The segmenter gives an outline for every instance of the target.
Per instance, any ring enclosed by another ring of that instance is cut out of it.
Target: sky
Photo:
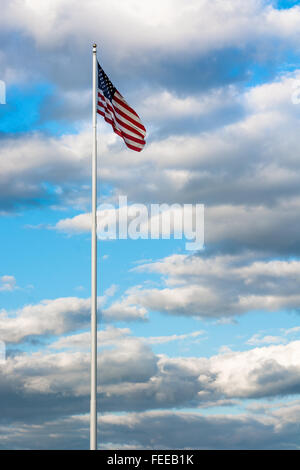
[[[89,445],[90,341],[90,229],[92,129],[92,43],[98,44],[98,59],[110,79],[140,117],[147,130],[146,145],[141,153],[130,151],[102,118],[98,117],[98,202],[118,205],[119,196],[126,196],[129,204],[204,204],[204,248],[197,251],[187,250],[185,239],[98,239],[98,449],[299,449],[300,409],[300,183],[299,127],[300,123],[300,6],[298,1],[236,0],[95,1],[55,0],[0,0],[0,78],[7,91],[0,108],[0,449],[87,449]]]

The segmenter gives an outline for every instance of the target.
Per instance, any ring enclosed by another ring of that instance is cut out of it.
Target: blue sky
[[[0,394],[2,406],[0,425],[0,449],[87,448],[88,442],[90,279],[90,239],[89,226],[91,158],[91,48],[94,41],[98,44],[98,59],[115,86],[138,113],[147,130],[147,145],[140,154],[130,151],[108,125],[98,118],[99,166],[98,201],[117,205],[118,195],[126,195],[130,203],[205,204],[205,250],[197,252],[186,251],[185,240],[99,240],[99,412],[100,448],[128,448],[296,449],[300,444],[297,428],[300,416],[299,232],[299,106],[293,97],[300,87],[300,2],[252,0],[205,1],[193,0],[188,5],[176,0],[145,2],[102,2],[96,8],[90,0],[81,5],[65,0],[40,4],[33,0],[20,6],[14,1],[4,4],[0,27],[0,77],[7,87],[6,104],[0,106],[0,215],[1,219],[0,310],[0,340],[6,343],[6,361],[0,364]],[[182,421],[190,423],[190,432],[180,437]],[[41,426],[37,440],[35,424]]]

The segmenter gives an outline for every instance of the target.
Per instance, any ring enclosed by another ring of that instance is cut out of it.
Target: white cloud
[[[45,300],[38,304],[34,305],[28,305],[14,312],[9,312],[2,310],[0,314],[0,337],[7,342],[19,342],[29,336],[34,335],[61,334],[75,329],[87,325],[89,320],[90,304],[90,299],[80,299],[73,296],[68,298],[60,298],[52,300]]]
[[[288,11],[275,9],[261,0],[250,0],[246,3],[241,0],[225,1],[191,0],[188,5],[176,0],[166,0],[162,3],[156,0],[149,4],[145,3],[141,4],[136,0],[129,0],[126,5],[114,0],[100,2],[101,6],[93,0],[89,0],[80,5],[73,0],[45,0],[42,5],[36,0],[29,0],[25,3],[18,0],[5,4],[0,22],[6,27],[15,28],[34,38],[39,46],[53,48],[62,43],[71,42],[77,47],[88,40],[99,38],[99,21],[102,21],[100,46],[108,43],[115,52],[116,60],[128,56],[132,50],[137,54],[154,51],[160,53],[206,52],[226,47],[245,45],[259,39],[276,37],[282,40],[295,41],[299,36],[300,11],[296,6]],[[130,29],[131,35],[127,34]]]
[[[90,348],[90,332],[84,332],[66,336],[60,338],[56,341],[50,344],[50,348],[54,350],[61,350],[84,351],[88,352]],[[97,335],[98,341],[98,349],[105,347],[115,345],[119,341],[129,336],[131,332],[128,328],[116,328],[112,326],[108,326],[105,330],[100,330]]]
[[[185,239],[188,249],[198,249],[203,247],[204,239],[204,209],[203,205],[191,206],[193,205],[165,204],[152,204],[148,206],[139,204],[131,204],[123,206],[120,200],[120,208],[112,204],[108,206],[104,203],[105,208],[100,205],[97,210],[97,237],[103,240],[121,239],[136,239],[140,238],[147,239],[169,239],[174,237],[176,239]],[[53,226],[48,226],[49,229],[54,229],[69,234],[85,233],[91,230],[91,213],[77,215],[71,218],[62,219]]]
[[[127,151],[118,137],[113,134],[108,126],[101,127],[100,151],[101,157],[101,180],[114,186],[116,194],[126,194],[129,201],[150,202],[183,202],[204,203],[206,207],[206,238],[208,243],[216,243],[225,239],[233,244],[264,248],[268,246],[272,250],[287,250],[289,246],[297,246],[299,228],[294,216],[299,209],[298,160],[292,156],[297,155],[299,106],[292,103],[293,84],[299,79],[299,71],[292,74],[286,74],[272,83],[259,85],[239,95],[232,92],[233,107],[238,105],[242,112],[230,123],[216,118],[217,126],[195,135],[170,135],[148,142],[142,154]],[[32,200],[42,195],[47,195],[47,188],[41,184],[46,179],[51,184],[60,188],[60,194],[55,194],[56,198],[72,205],[89,206],[89,187],[82,187],[82,182],[89,178],[90,167],[91,141],[89,128],[84,127],[79,134],[56,137],[46,137],[39,134],[21,137],[17,141],[7,138],[2,140],[0,172],[3,189],[1,193],[2,207],[7,209],[18,202]],[[190,95],[183,97],[168,95],[173,113],[193,117],[197,109],[201,109],[199,99],[205,101],[203,109],[222,108],[224,88],[209,92],[198,99]],[[64,231],[80,232],[89,230],[89,214],[80,214],[72,218],[66,218],[58,222],[57,228]],[[158,103],[156,90],[146,98],[145,107],[148,101]],[[133,184],[147,173],[147,182],[142,185]],[[280,235],[276,239],[270,235],[280,230]],[[251,229],[254,223],[257,227],[255,234]],[[159,108],[154,110],[159,119]],[[288,224],[290,228],[288,234],[285,228]],[[116,173],[116,160],[119,168]]]
[[[8,275],[4,275],[0,277],[0,291],[12,291],[16,289],[17,288],[16,284],[16,280],[14,276]]]
[[[146,343],[155,345],[156,344],[162,344],[171,342],[176,341],[181,341],[183,340],[197,338],[205,333],[203,330],[199,330],[201,331],[195,331],[191,333],[183,334],[178,335],[178,334],[162,336],[147,337],[141,338]]]
[[[90,213],[88,214],[80,214],[71,218],[63,219],[56,223],[55,227],[58,231],[62,231],[68,233],[78,233],[89,232],[91,229],[91,215]]]
[[[112,303],[109,307],[103,309],[102,311],[107,321],[130,321],[143,320],[141,321],[147,320],[148,316],[146,307],[134,305],[132,303],[127,301],[127,299],[123,299],[125,300],[116,301]]]
[[[44,300],[37,304],[33,305],[27,305],[15,311],[7,311],[3,309],[0,312],[0,338],[4,341],[14,343],[19,343],[33,336],[37,336],[60,335],[88,327],[90,323],[90,298],[67,297],[50,300]],[[135,307],[119,308],[115,303],[113,307],[102,308],[101,319],[105,321],[119,321],[144,320],[146,316],[146,309]],[[98,306],[99,310],[105,305],[108,300],[109,296],[113,295],[114,289],[113,287],[101,297],[98,297]]]
[[[262,336],[262,334],[258,333],[256,334],[254,334],[247,342],[247,344],[252,345],[271,344],[275,344],[282,343],[284,342],[284,338],[279,336],[272,336],[270,335]]]
[[[140,113],[144,118],[152,122],[159,122],[165,120],[172,120],[181,118],[202,117],[207,116],[212,113],[220,112],[229,106],[239,103],[239,97],[237,89],[232,86],[226,86],[208,91],[198,96],[179,96],[167,90],[155,92],[143,99],[139,107]]]
[[[0,154],[0,179],[1,183],[0,202],[2,206],[10,208],[25,201],[33,200],[42,195],[49,197],[48,188],[45,182],[55,185],[65,185],[76,182],[78,191],[81,181],[89,175],[90,141],[89,133],[84,131],[79,135],[66,135],[59,137],[46,137],[38,133],[16,138],[7,137],[2,139]],[[55,195],[59,200],[65,196],[60,192]],[[75,202],[78,195],[74,193]]]
[[[289,335],[291,334],[298,333],[300,331],[300,327],[295,327],[288,329],[284,329],[283,331],[285,335]]]
[[[298,147],[298,137],[299,106],[292,103],[293,84],[299,79],[299,71],[282,76],[271,83],[255,86],[237,97],[236,102],[243,111],[234,122],[227,124],[222,121],[217,126],[195,135],[171,135],[149,142],[141,155],[128,154],[120,145],[118,152],[118,172],[115,171],[115,158],[104,135],[104,147],[101,151],[101,178],[115,186],[115,194],[127,195],[129,201],[170,203],[176,202],[205,203],[205,237],[207,246],[217,243],[227,244],[230,249],[242,247],[280,253],[300,250],[298,235],[300,228],[295,214],[300,210],[297,151]],[[65,218],[57,223],[56,228],[69,233],[88,231],[90,223],[89,214],[80,214],[72,218]],[[147,182],[142,185],[133,184],[147,173]],[[215,100],[222,106],[221,96]],[[181,99],[193,100],[192,96]],[[190,117],[195,112],[190,108]]]
[[[226,354],[212,357],[210,360],[211,368],[211,372],[217,374],[216,387],[221,387],[227,396],[244,397],[259,396],[263,396],[263,394],[272,393],[272,386],[274,391],[279,394],[281,389],[290,390],[298,390],[299,386],[299,371],[297,359],[299,353],[300,341],[295,341],[285,345],[280,345],[258,348],[242,352],[230,352]]]
[[[71,397],[88,395],[90,388],[89,378],[90,366],[89,333],[82,333],[66,338],[62,338],[52,344],[50,349],[64,349],[59,352],[39,352],[28,354],[20,354],[12,357],[8,356],[4,366],[0,372],[2,379],[3,390],[9,384],[14,384],[25,393],[52,394],[63,392]],[[122,382],[136,384],[147,383],[150,378],[156,374],[157,368],[157,359],[149,347],[140,340],[129,335],[127,329],[118,329],[112,328],[99,333],[99,344],[101,348],[99,355],[99,368],[101,372],[100,379],[102,386],[109,384],[113,386]],[[105,390],[105,396],[109,397],[109,390]]]
[[[299,260],[290,261],[262,259],[257,262],[255,253],[250,252],[240,255],[220,255],[208,257],[199,255],[172,255],[156,262],[152,262],[135,267],[135,271],[156,273],[162,276],[162,288],[150,288],[139,286],[128,290],[122,301],[124,305],[148,310],[153,310],[172,315],[194,316],[203,318],[208,317],[229,317],[253,311],[262,310],[269,312],[281,310],[298,311],[300,303],[298,288],[300,277],[300,264]]]
[[[65,336],[50,344],[50,348],[56,350],[88,351],[90,347],[90,335],[89,331],[84,333],[79,333],[72,335]],[[128,340],[128,338],[132,338],[130,329],[126,328],[117,328],[112,326],[108,326],[103,330],[98,331],[98,348],[105,348],[110,346],[119,345]],[[177,335],[178,334],[162,336],[141,337],[135,338],[149,345],[163,344],[175,341],[192,340],[204,335],[206,331],[201,330],[197,331],[193,331],[192,333]]]
[[[207,357],[169,357],[165,355],[155,355],[142,338],[135,338],[127,328],[121,329],[110,327],[99,333],[99,374],[98,392],[102,411],[141,411],[146,410],[200,407],[202,417],[206,408],[234,405],[236,399],[252,399],[274,397],[285,397],[299,393],[300,387],[299,349],[300,342],[296,341],[283,345],[270,346],[251,349],[247,351],[234,351],[226,349],[215,356]],[[63,337],[51,344],[49,349],[42,352],[8,354],[5,364],[0,369],[1,388],[0,392],[1,398],[7,405],[1,416],[9,423],[26,421],[28,426],[32,423],[41,425],[50,418],[60,420],[62,414],[70,419],[77,413],[86,413],[88,408],[90,387],[90,366],[89,333],[80,333],[67,337]],[[287,411],[288,419],[279,418],[278,409],[271,413],[270,408],[260,411],[252,410],[260,422],[266,424],[288,422],[293,414]],[[111,418],[117,423],[126,416],[115,415]],[[222,419],[220,415],[216,415],[216,419]],[[230,416],[230,407],[226,414]],[[193,341],[193,335],[188,336]]]
[[[99,333],[99,361],[102,402],[103,409],[127,410],[132,409],[145,409],[180,406],[214,406],[221,399],[252,398],[296,394],[300,388],[300,370],[298,361],[300,342],[294,341],[284,345],[273,345],[242,351],[226,350],[208,358],[200,357],[177,357],[171,358],[165,355],[155,356],[143,338],[134,338],[128,329],[109,328]],[[51,349],[61,349],[61,352],[40,352],[13,356],[8,356],[4,367],[1,371],[3,387],[9,384],[30,393],[57,393],[64,390],[71,396],[85,395],[89,393],[89,384],[88,375],[90,359],[89,345],[89,333],[81,333],[57,340],[51,345]],[[149,343],[157,343],[151,337]]]

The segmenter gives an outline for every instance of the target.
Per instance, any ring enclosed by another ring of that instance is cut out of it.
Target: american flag
[[[97,112],[104,117],[105,121],[112,125],[114,132],[124,139],[124,141],[128,148],[140,152],[143,148],[145,144],[146,129],[141,122],[138,115],[127,103],[123,97],[111,82],[98,62],[98,97]]]

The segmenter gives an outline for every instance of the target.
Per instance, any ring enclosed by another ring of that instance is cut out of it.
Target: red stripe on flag
[[[137,147],[127,142],[126,139],[130,139],[129,140],[137,143],[144,146],[145,145],[145,141],[140,141],[131,136],[127,135],[116,127],[113,120],[107,117],[107,116],[102,110],[101,112],[98,108],[97,112],[104,117],[105,121],[112,125],[114,132],[121,137],[122,137],[127,147],[133,150],[138,151],[140,151],[144,148]]]
[[[146,143],[144,139],[145,127],[141,124],[140,119],[136,112],[131,108],[128,105],[120,93],[116,91],[113,98],[116,103],[115,106],[103,94],[101,90],[98,90],[98,100],[97,113],[104,117],[105,121],[111,125],[116,134],[123,138],[124,142],[129,149],[140,152]],[[122,106],[126,110],[136,116],[139,121],[137,121],[126,113],[126,111],[120,110],[119,106]],[[126,130],[136,136],[135,137],[127,133]],[[127,119],[125,123],[123,119]],[[122,130],[122,128],[126,129]]]
[[[134,127],[128,124],[123,121],[116,115],[115,108],[109,104],[111,103],[106,101],[105,106],[103,106],[103,104],[99,102],[98,101],[98,105],[104,107],[106,106],[109,110],[110,112],[114,114],[115,120],[123,127],[129,131],[133,132],[135,134],[143,139],[144,137],[144,135],[138,130]]]
[[[115,107],[116,112],[126,119],[139,128],[144,131],[145,131],[145,129],[143,125],[139,122],[130,117],[129,115],[122,111],[119,107]]]
[[[138,117],[138,119],[140,119],[138,115],[127,103],[122,96],[117,90],[112,98],[119,104]],[[119,96],[123,98],[123,100],[119,98]]]
[[[146,131],[144,126],[141,123],[139,118],[137,114],[135,113],[140,121],[137,121],[131,117],[129,116],[121,110],[120,110],[118,106],[114,106],[109,100],[107,100],[101,92],[98,92],[98,97],[104,102],[108,105],[111,111],[114,112],[116,119],[118,119],[117,115],[116,117],[116,112],[122,117],[127,120],[134,125],[138,127],[138,129],[132,128],[130,124],[124,123],[125,124],[127,129],[132,131],[136,133],[142,137],[144,137]],[[140,132],[140,131],[139,129],[140,129],[145,132]],[[114,102],[115,100],[115,94],[113,100]],[[132,109],[128,107],[130,110]],[[118,122],[120,122],[119,119]]]

